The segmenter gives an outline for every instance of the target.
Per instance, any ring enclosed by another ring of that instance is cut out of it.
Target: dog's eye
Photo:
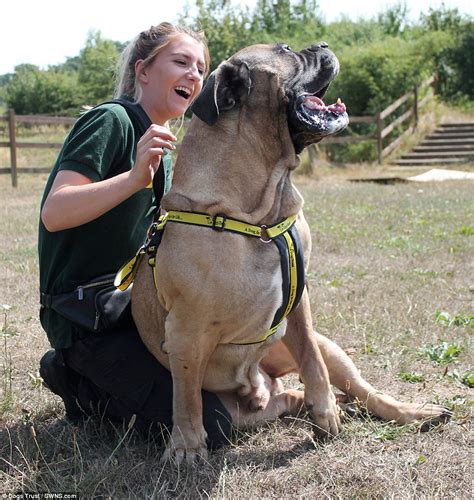
[[[279,44],[278,47],[280,53],[287,52],[293,52],[293,51],[289,45],[285,44]]]

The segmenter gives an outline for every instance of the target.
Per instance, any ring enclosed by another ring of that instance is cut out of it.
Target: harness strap
[[[147,237],[145,243],[139,248],[134,257],[133,257],[123,265],[117,273],[113,284],[122,291],[126,290],[134,281],[139,265],[144,255],[147,254],[149,258],[148,262],[153,269],[155,266],[155,255],[161,240],[164,228],[166,224],[166,216],[160,216],[150,227],[148,230]],[[155,273],[153,273],[156,288]]]
[[[222,214],[217,214],[213,216],[207,214],[177,211],[169,211],[166,216],[169,222],[181,223],[209,227],[217,231],[227,231],[246,235],[248,236],[260,238],[264,240],[273,239],[288,230],[296,221],[297,215],[291,216],[279,223],[272,226],[258,225],[250,224],[236,219],[232,219]]]
[[[137,251],[136,255],[121,268],[116,276],[114,284],[121,290],[126,290],[134,280],[139,264],[146,253],[149,257],[148,261],[153,271],[153,276],[156,289],[157,283],[155,261],[156,251],[161,241],[164,229],[168,222],[173,222],[208,227],[217,231],[227,231],[261,239],[265,242],[273,241],[279,250],[283,280],[283,299],[282,304],[276,313],[270,328],[263,337],[251,342],[239,343],[232,343],[236,345],[249,345],[263,342],[276,332],[284,320],[298,304],[304,288],[304,264],[301,245],[295,223],[297,215],[292,216],[272,226],[260,226],[229,218],[222,214],[212,216],[207,214],[176,211],[171,211],[161,217],[150,226],[145,244]]]
[[[300,239],[295,225],[293,225],[284,233],[279,235],[272,240],[276,245],[280,254],[282,277],[282,288],[283,298],[281,306],[276,312],[270,328],[263,337],[255,341],[243,343],[233,343],[239,345],[249,345],[263,342],[275,333],[282,324],[284,320],[299,303],[305,286],[305,280],[304,259]]]

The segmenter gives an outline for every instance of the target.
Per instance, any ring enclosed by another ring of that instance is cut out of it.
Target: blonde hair
[[[210,65],[210,58],[209,51],[203,31],[198,32],[184,26],[163,22],[156,26],[153,26],[148,30],[142,32],[129,43],[122,53],[119,62],[117,73],[117,79],[115,93],[115,98],[125,95],[137,102],[141,96],[141,88],[137,83],[135,69],[135,63],[139,60],[144,60],[144,67],[150,66],[157,54],[173,40],[177,36],[181,34],[185,34],[200,42],[203,46],[205,61],[205,69],[204,76],[208,73]]]

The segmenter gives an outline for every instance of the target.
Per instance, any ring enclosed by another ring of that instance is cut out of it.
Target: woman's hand
[[[133,183],[136,183],[138,190],[147,186],[152,182],[154,174],[159,167],[161,158],[166,153],[166,149],[171,150],[177,149],[173,143],[177,140],[170,130],[160,125],[152,124],[138,142],[135,164],[130,172],[130,178]]]

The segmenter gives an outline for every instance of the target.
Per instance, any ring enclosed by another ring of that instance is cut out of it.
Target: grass
[[[71,127],[70,125],[39,125],[17,124],[16,139],[19,142],[52,143],[62,143]],[[17,165],[18,169],[25,167],[52,167],[58,154],[59,148],[22,148],[17,150]],[[11,167],[9,147],[0,147],[0,167]],[[0,140],[9,141],[8,129],[6,123],[0,124]]]
[[[208,462],[192,470],[167,468],[158,463],[162,450],[157,442],[140,439],[131,427],[88,421],[76,428],[65,421],[61,401],[44,388],[38,376],[38,361],[49,346],[38,322],[36,237],[39,203],[46,177],[20,175],[18,189],[11,188],[9,176],[0,176],[0,262],[3,274],[0,295],[1,324],[0,493],[29,492],[70,492],[84,497],[143,498],[392,498],[472,498],[470,431],[472,403],[473,361],[472,357],[473,231],[473,209],[472,184],[460,182],[385,185],[347,182],[354,172],[329,171],[321,178],[297,176],[295,180],[306,201],[306,215],[313,231],[313,252],[309,280],[315,328],[339,343],[351,356],[364,374],[377,388],[405,401],[440,402],[454,410],[453,422],[423,434],[416,425],[398,427],[363,414],[347,419],[342,435],[326,443],[314,442],[310,423],[305,419],[286,418],[238,436],[233,444],[212,454]],[[288,377],[287,385],[299,386],[297,377]]]

